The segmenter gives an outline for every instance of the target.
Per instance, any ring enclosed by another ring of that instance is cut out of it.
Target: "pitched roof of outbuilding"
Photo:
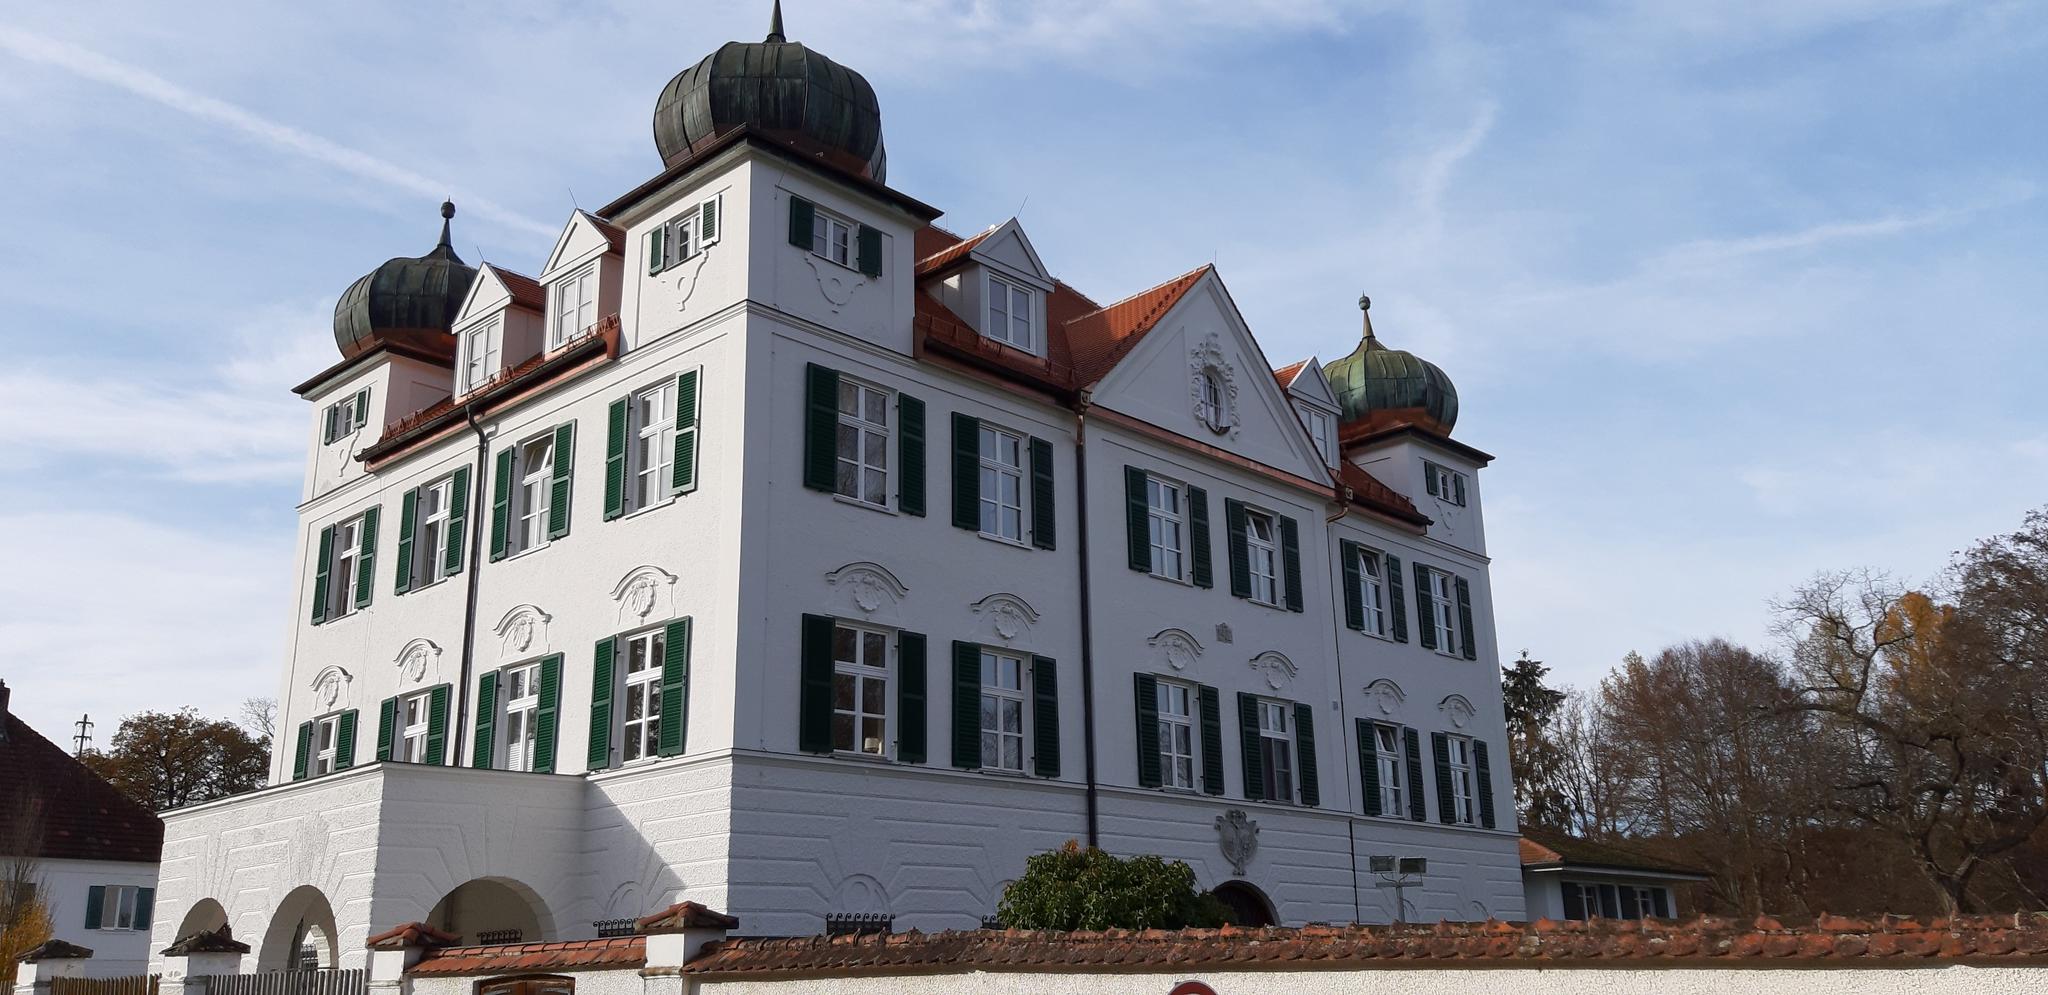
[[[646,937],[641,934],[609,938],[480,946],[447,947],[427,950],[420,961],[406,972],[416,976],[498,975],[545,972],[639,968],[646,964]]]
[[[1526,868],[1577,868],[1639,871],[1654,874],[1705,878],[1707,872],[1649,854],[1624,844],[1591,840],[1524,825],[1519,843],[1520,862]]]
[[[40,807],[41,814],[40,842],[35,855],[45,859],[71,859],[158,863],[161,854],[165,826],[155,814],[119,791],[13,714],[0,713],[0,812],[11,818]]]

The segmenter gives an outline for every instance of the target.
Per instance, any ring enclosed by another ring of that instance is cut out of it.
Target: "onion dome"
[[[831,164],[879,182],[885,181],[885,156],[878,103],[873,89],[863,77],[799,43],[786,41],[778,0],[765,41],[757,43],[729,42],[694,66],[675,76],[662,91],[653,115],[655,142],[666,166],[673,166],[732,129],[747,126],[813,154],[822,154]]]
[[[333,323],[335,339],[343,357],[350,360],[380,345],[407,345],[453,356],[451,327],[477,272],[462,262],[451,246],[450,224],[456,209],[450,201],[440,207],[444,221],[438,246],[422,257],[395,257],[355,281],[342,295],[335,308]]]
[[[1375,335],[1369,317],[1370,298],[1360,297],[1361,310],[1365,313],[1363,339],[1353,352],[1322,367],[1339,403],[1341,423],[1348,424],[1376,417],[1383,421],[1409,421],[1448,435],[1456,423],[1459,403],[1454,385],[1440,368],[1405,351],[1387,348]]]

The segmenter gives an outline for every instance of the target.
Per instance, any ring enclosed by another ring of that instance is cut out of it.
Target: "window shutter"
[[[1446,734],[1438,732],[1431,735],[1438,803],[1439,821],[1447,825],[1456,823],[1454,792],[1448,754],[1448,738]]]
[[[97,930],[101,928],[103,915],[105,895],[105,886],[95,885],[89,887],[85,913],[85,919],[84,928],[88,930]]]
[[[1428,649],[1437,649],[1434,600],[1429,581],[1429,568],[1420,562],[1413,564],[1416,591],[1418,631],[1421,646]]]
[[[955,411],[951,417],[952,443],[952,522],[955,527],[975,531],[980,530],[979,457],[979,419]]]
[[[1261,740],[1257,716],[1258,700],[1253,694],[1239,693],[1237,697],[1241,752],[1244,782],[1244,796],[1251,800],[1265,800],[1265,787],[1261,762]]]
[[[1251,595],[1251,586],[1247,540],[1247,522],[1243,505],[1234,499],[1226,499],[1225,504],[1231,593],[1236,597],[1248,599]]]
[[[953,645],[952,694],[952,763],[956,768],[975,769],[981,767],[980,738],[980,648],[978,644],[956,641]]]
[[[476,717],[473,749],[472,766],[478,769],[491,769],[494,765],[494,745],[493,741],[496,713],[495,693],[497,689],[498,673],[492,672],[479,675],[476,702]]]
[[[1198,685],[1198,696],[1203,792],[1216,797],[1225,793],[1225,781],[1220,712],[1220,692],[1214,686]]]
[[[1375,728],[1365,719],[1356,719],[1355,724],[1358,763],[1360,771],[1364,814],[1368,816],[1381,816],[1381,786],[1377,761],[1377,742]]]
[[[1425,484],[1427,494],[1431,496],[1445,496],[1440,493],[1439,472],[1434,465],[1425,462]]]
[[[1474,774],[1478,806],[1478,816],[1481,827],[1495,829],[1495,816],[1493,790],[1491,778],[1488,745],[1484,740],[1474,739],[1472,743]]]
[[[927,461],[926,406],[922,399],[899,393],[897,397],[898,425],[898,480],[897,509],[907,515],[924,518],[927,511]]]
[[[609,767],[612,726],[612,707],[616,674],[615,661],[615,640],[610,637],[596,641],[593,659],[593,683],[586,765],[589,771],[599,771]]]
[[[836,490],[839,374],[834,370],[814,364],[808,364],[806,374],[806,417],[804,487],[830,493]]]
[[[1383,569],[1387,584],[1389,599],[1389,615],[1391,622],[1391,633],[1396,642],[1408,642],[1408,627],[1403,582],[1402,562],[1398,557],[1388,554],[1383,557]]]
[[[882,273],[883,266],[881,234],[879,230],[865,225],[859,225],[857,234],[858,268],[861,273],[870,278],[878,278]]]
[[[356,396],[356,403],[352,428],[361,428],[366,424],[370,393],[370,389],[366,387],[358,392]]]
[[[374,587],[375,554],[379,527],[380,507],[372,507],[365,510],[362,517],[359,561],[356,568],[355,587],[353,594],[353,605],[359,609],[367,607],[371,603]]]
[[[336,439],[336,421],[337,405],[329,405],[324,411],[322,417],[322,444],[330,444]]]
[[[560,693],[560,681],[563,657],[560,653],[543,658],[540,665],[540,683],[535,719],[534,755],[531,759],[530,769],[536,773],[553,773],[555,769]]]
[[[1031,540],[1034,547],[1051,551],[1056,548],[1055,491],[1052,445],[1048,440],[1035,437],[1029,440],[1032,495],[1032,515]]]
[[[1426,821],[1426,806],[1423,788],[1423,768],[1419,734],[1415,728],[1404,728],[1402,732],[1408,814],[1411,821],[1420,822]]]
[[[708,246],[718,241],[719,219],[719,199],[713,198],[701,204],[699,222],[699,246]]]
[[[1127,464],[1124,468],[1126,495],[1128,564],[1132,570],[1149,573],[1151,569],[1151,558],[1149,536],[1149,507],[1147,497],[1148,474]]]
[[[444,551],[443,569],[448,576],[460,573],[464,566],[466,543],[468,535],[467,515],[471,493],[471,472],[468,466],[456,468],[451,486],[450,509]]]
[[[806,614],[802,617],[799,734],[799,748],[805,752],[830,754],[833,750],[832,726],[833,716],[832,698],[834,669],[832,646],[835,623],[832,617]]]
[[[700,393],[701,369],[692,369],[679,375],[677,385],[676,431],[673,456],[672,486],[677,495],[692,492],[697,488],[697,456],[700,433]]]
[[[1360,547],[1351,541],[1340,539],[1339,546],[1342,569],[1343,597],[1346,627],[1363,632],[1365,628],[1365,615],[1361,588],[1362,580],[1360,561]]]
[[[802,198],[791,196],[790,203],[788,240],[791,245],[810,250],[814,243],[815,206],[810,202]]]
[[[497,454],[493,498],[490,560],[495,561],[504,559],[508,552],[510,498],[514,451],[513,447],[506,447]]]
[[[628,416],[630,397],[622,397],[610,402],[607,411],[607,433],[604,496],[605,505],[604,520],[609,521],[621,517],[625,510],[625,498]]]
[[[355,740],[358,712],[354,708],[340,713],[337,724],[335,770],[340,771],[353,768],[355,755]]]
[[[136,930],[147,931],[152,925],[152,921],[155,888],[144,887],[137,890],[137,897],[133,923]]]
[[[662,685],[661,722],[659,732],[659,754],[664,757],[681,755],[686,750],[690,680],[691,642],[694,624],[689,617],[668,623],[665,634]]]
[[[571,487],[574,464],[574,421],[557,426],[554,433],[554,446],[548,530],[550,540],[565,537],[570,531]]]
[[[387,762],[392,760],[396,717],[397,697],[383,699],[380,705],[378,735],[375,758],[379,762]]]
[[[310,748],[313,726],[313,722],[302,722],[297,729],[297,742],[292,780],[299,781],[306,779],[309,770]]]
[[[663,245],[666,228],[666,224],[657,226],[649,232],[646,240],[648,271],[649,275],[657,274],[664,269],[664,249]]]
[[[413,488],[404,492],[401,498],[401,516],[396,555],[394,593],[401,595],[408,592],[412,585],[418,488]]]
[[[1455,505],[1466,506],[1467,500],[1465,482],[1463,474],[1451,476],[1454,492],[1453,497]]]
[[[1034,771],[1038,777],[1057,778],[1061,771],[1059,700],[1057,686],[1057,666],[1053,659],[1035,655],[1032,659],[1032,688]]]
[[[428,726],[425,750],[425,761],[428,765],[441,766],[447,763],[446,743],[452,685],[445,683],[430,689]]]
[[[1282,560],[1285,588],[1284,603],[1288,610],[1299,613],[1304,611],[1299,531],[1298,523],[1294,519],[1284,516],[1279,518]]]
[[[1195,586],[1206,589],[1213,588],[1213,567],[1211,551],[1209,509],[1205,489],[1191,486],[1186,489],[1191,553],[1191,579]]]
[[[1456,578],[1454,584],[1457,612],[1460,629],[1460,644],[1464,659],[1476,660],[1477,655],[1474,634],[1474,626],[1469,584],[1464,578]]]
[[[927,637],[922,633],[900,632],[898,638],[898,682],[899,700],[897,760],[904,763],[921,764],[926,762],[928,750],[928,727],[927,706],[928,684],[927,661]]]
[[[1161,787],[1163,783],[1162,761],[1159,737],[1157,699],[1157,679],[1152,675],[1138,672],[1134,677],[1137,756],[1137,779],[1139,786],[1149,788]]]
[[[323,623],[326,619],[329,601],[330,565],[331,561],[334,529],[331,525],[320,530],[317,546],[317,557],[314,576],[311,621],[316,625]]]
[[[1294,705],[1296,762],[1300,792],[1300,803],[1305,806],[1315,807],[1320,805],[1318,760],[1315,743],[1313,708],[1309,704],[1298,703]]]

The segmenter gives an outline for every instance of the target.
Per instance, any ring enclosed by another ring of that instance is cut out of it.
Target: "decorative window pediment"
[[[1157,654],[1159,660],[1175,671],[1182,671],[1194,665],[1206,649],[1199,640],[1187,631],[1177,628],[1168,628],[1147,639],[1147,643]]]
[[[855,608],[864,614],[871,614],[886,608],[893,608],[907,596],[908,588],[887,568],[869,561],[856,561],[842,566],[826,574],[826,580],[836,590],[845,594]]]
[[[1249,660],[1251,668],[1260,673],[1269,688],[1277,691],[1290,684],[1298,673],[1298,668],[1285,655],[1275,651],[1265,651]]]
[[[316,673],[309,686],[318,710],[325,711],[337,708],[349,701],[349,691],[353,681],[352,673],[337,665],[328,665]]]
[[[674,604],[674,586],[678,580],[677,576],[653,565],[642,565],[629,570],[615,585],[610,595],[617,605],[619,622],[630,625],[653,619],[670,618],[676,615]]]
[[[1476,712],[1470,701],[1460,694],[1450,694],[1439,703],[1438,709],[1444,713],[1453,728],[1464,729],[1469,725]]]
[[[1405,693],[1399,685],[1390,679],[1381,678],[1371,682],[1363,688],[1373,706],[1383,715],[1391,716],[1400,710],[1405,701]]]
[[[511,608],[497,625],[496,631],[501,640],[501,659],[514,659],[545,654],[550,647],[548,627],[553,617],[530,603]]]
[[[427,638],[421,637],[409,641],[399,652],[394,660],[404,685],[415,686],[425,682],[429,674],[438,677],[440,673],[439,661],[442,651],[440,646]]]
[[[972,610],[985,619],[999,639],[1006,643],[1014,639],[1035,624],[1039,618],[1039,612],[1019,596],[1007,593],[997,593],[985,597],[971,605]]]

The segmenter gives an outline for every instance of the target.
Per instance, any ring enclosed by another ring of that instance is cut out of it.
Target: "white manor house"
[[[684,898],[737,915],[746,935],[809,934],[830,928],[977,928],[1030,855],[1071,841],[1185,861],[1248,922],[1391,921],[1397,911],[1369,857],[1427,857],[1429,873],[1404,894],[1410,921],[1524,916],[1477,472],[1491,457],[1451,437],[1459,401],[1441,370],[1374,337],[1331,332],[1343,358],[1275,366],[1208,265],[1108,303],[1054,278],[1015,218],[966,236],[934,225],[941,212],[887,186],[879,104],[862,76],[783,36],[779,19],[763,43],[729,43],[667,84],[653,113],[662,171],[598,211],[571,214],[538,275],[460,260],[448,232],[426,256],[392,258],[347,288],[333,315],[340,361],[295,388],[312,410],[278,744],[267,789],[168,813],[152,949],[225,921],[252,948],[243,969],[363,965],[367,936],[418,920],[476,942],[589,938]]]

